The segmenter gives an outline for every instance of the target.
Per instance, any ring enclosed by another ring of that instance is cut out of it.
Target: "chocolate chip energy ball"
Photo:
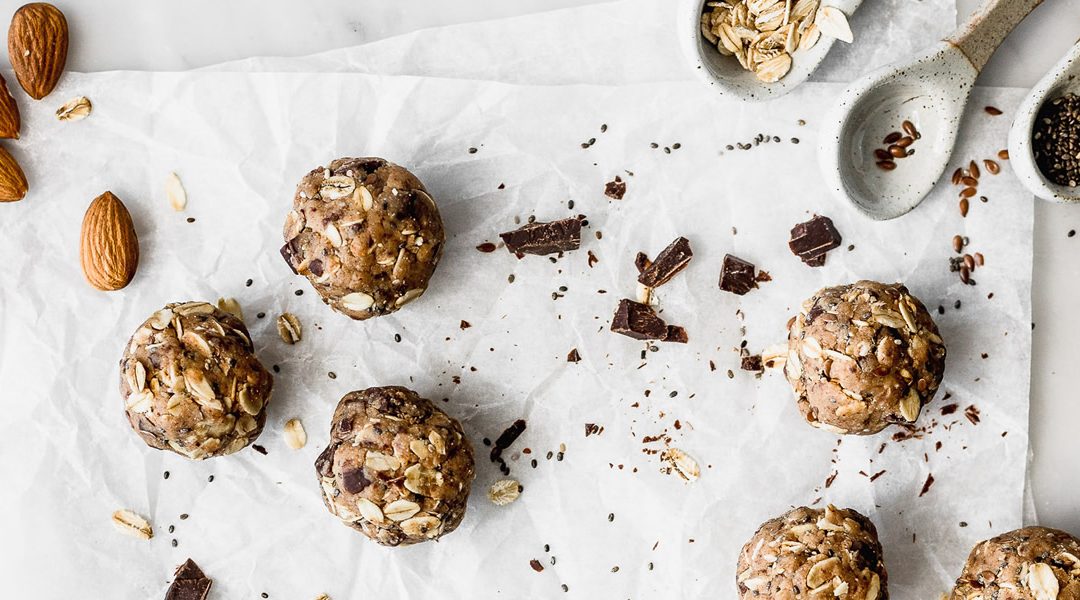
[[[790,320],[788,326],[788,351],[785,373],[797,396],[798,408],[811,425],[840,434],[874,434],[893,423],[913,423],[939,387],[944,371],[946,350],[933,319],[922,303],[901,284],[889,285],[865,280],[849,285],[821,289],[803,303],[801,312]]]
[[[417,178],[406,169],[380,158],[342,158],[308,173],[298,185],[292,209],[286,217],[281,254],[294,272],[306,276],[325,302],[337,311],[358,320],[392,313],[424,293],[440,259],[445,239],[442,221],[434,201]]]
[[[393,386],[371,388],[346,394],[336,407],[331,426],[331,442],[315,462],[327,508],[342,521],[380,544],[389,546],[408,545],[439,538],[455,529],[463,519],[471,484],[475,475],[473,450],[460,424],[428,400],[405,388]]]
[[[740,599],[764,598],[788,600],[819,600],[826,598],[841,600],[888,600],[887,575],[875,527],[869,519],[852,509],[839,509],[831,505],[825,509],[797,508],[764,523],[744,546],[739,556],[736,581]]]
[[[265,410],[271,394],[272,377],[258,361],[246,327],[240,319],[205,302],[170,303],[149,317],[131,337],[120,364],[120,389],[130,425],[149,446],[178,453],[192,459],[203,459],[237,452],[255,440],[261,432],[266,419]]]
[[[979,543],[972,550],[951,594],[952,600],[1080,600],[1080,540],[1066,532],[1043,527],[1028,527],[1009,532]]]

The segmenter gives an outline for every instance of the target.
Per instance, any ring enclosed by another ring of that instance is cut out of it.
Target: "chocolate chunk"
[[[719,284],[721,290],[739,295],[743,295],[758,287],[755,275],[755,266],[748,262],[728,254],[724,257]]]
[[[499,234],[509,251],[519,255],[524,254],[543,255],[579,249],[581,239],[581,219],[575,217],[547,223],[536,222],[528,224],[516,230]]]
[[[652,263],[652,262],[644,252],[638,252],[635,257],[634,263],[636,268],[640,274],[644,272]]]
[[[281,247],[279,252],[294,274],[298,274],[298,273],[294,264],[294,258],[296,253],[296,249],[291,241],[285,244]]]
[[[317,277],[322,277],[324,273],[324,268],[322,260],[318,259],[315,259],[309,262],[308,270]]]
[[[623,199],[626,192],[627,186],[625,182],[618,176],[616,176],[613,181],[609,182],[605,185],[605,195],[612,199],[619,200]]]
[[[791,251],[810,266],[822,266],[825,262],[825,253],[841,244],[842,238],[828,217],[816,215],[807,222],[797,224],[791,231],[791,238],[788,245]]]
[[[688,343],[688,335],[684,327],[668,325],[666,336],[662,341],[675,343]]]
[[[315,462],[315,466],[318,473],[324,477],[332,477],[333,473],[332,469],[333,463],[333,456],[336,450],[336,444],[330,444],[324,449]]]
[[[667,282],[687,266],[693,255],[688,240],[680,236],[659,253],[652,263],[640,273],[638,281],[644,285],[651,288],[659,287]]]
[[[176,570],[173,582],[166,592],[165,600],[206,600],[213,581],[206,577],[200,568],[189,558],[181,565]]]
[[[762,358],[760,355],[751,355],[742,357],[740,366],[742,370],[754,372],[763,372],[764,368]]]
[[[611,324],[611,331],[639,340],[665,340],[668,336],[668,328],[666,324],[649,306],[627,299],[622,299],[618,307]]]
[[[355,468],[343,472],[341,483],[346,492],[353,494],[359,493],[367,487],[371,482],[365,476],[362,468]]]

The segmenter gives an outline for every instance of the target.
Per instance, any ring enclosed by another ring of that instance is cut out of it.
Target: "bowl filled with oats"
[[[784,95],[808,78],[824,58],[835,41],[854,42],[848,18],[863,0],[683,0],[679,13],[679,28],[684,54],[705,81],[726,94],[746,100],[766,100]]]

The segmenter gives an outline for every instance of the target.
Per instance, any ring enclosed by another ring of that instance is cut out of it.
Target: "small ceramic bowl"
[[[1080,203],[1080,187],[1071,187],[1055,184],[1044,176],[1035,161],[1031,140],[1037,116],[1044,103],[1069,93],[1080,94],[1080,41],[1033,87],[1018,109],[1008,140],[1010,164],[1014,172],[1026,188],[1038,197],[1050,201],[1064,203]]]
[[[677,12],[677,31],[684,56],[702,79],[725,95],[752,101],[767,100],[783,96],[808,79],[825,57],[836,40],[823,35],[814,47],[806,51],[797,51],[793,54],[791,70],[779,81],[772,83],[761,82],[754,74],[744,69],[734,57],[721,55],[715,45],[708,41],[701,32],[701,17],[709,0],[680,0]],[[850,17],[863,0],[823,0],[822,5],[835,7]]]

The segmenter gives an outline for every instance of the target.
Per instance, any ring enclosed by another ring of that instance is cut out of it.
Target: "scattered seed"
[[[894,170],[896,167],[896,163],[890,160],[883,160],[881,161],[877,161],[876,164],[880,169],[888,171]]]
[[[956,253],[960,253],[963,248],[963,238],[959,235],[955,235],[952,240],[952,247]]]
[[[985,106],[984,109],[986,113],[992,116],[998,116],[1004,113],[1003,111],[993,106]]]
[[[999,151],[997,155],[999,159],[1004,160],[1009,160],[1009,151],[1006,149],[1004,149]]]
[[[895,143],[903,137],[902,133],[898,131],[894,131],[889,134],[883,139],[882,143],[886,145],[890,145]]]
[[[957,168],[954,172],[951,179],[953,185],[958,185],[961,183],[964,176],[963,170],[961,168]]]
[[[980,171],[978,166],[974,160],[971,160],[968,167],[968,171],[971,177],[978,179],[980,176]]]
[[[977,189],[974,187],[968,187],[963,189],[960,193],[960,198],[969,198],[973,196],[977,193]]]
[[[990,174],[995,175],[1000,172],[1000,166],[995,162],[986,158],[983,162],[985,168]]]
[[[959,202],[959,207],[960,213],[962,217],[966,217],[968,213],[969,207],[969,202],[967,198],[961,198]]]

